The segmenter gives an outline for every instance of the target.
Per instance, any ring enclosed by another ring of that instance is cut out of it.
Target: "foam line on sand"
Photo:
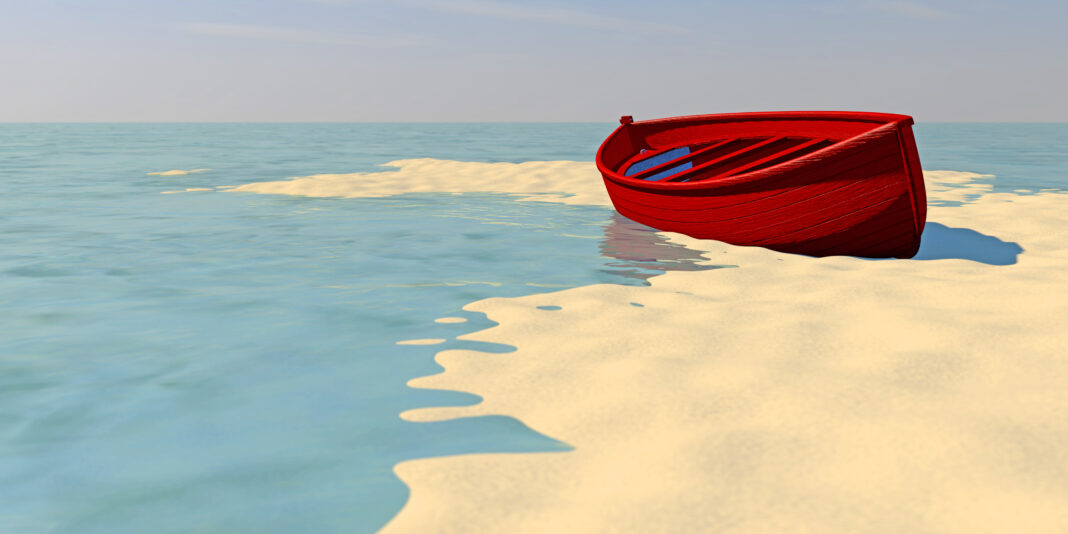
[[[966,229],[1023,247],[1014,264],[993,265],[967,259],[870,261],[846,257],[810,258],[671,235],[672,240],[703,251],[712,263],[738,265],[732,269],[667,273],[650,279],[651,287],[597,285],[517,298],[481,300],[464,307],[500,324],[460,338],[516,346],[508,355],[467,350],[443,350],[435,358],[446,370],[436,375],[411,380],[410,386],[473,392],[485,399],[476,406],[434,407],[402,413],[411,422],[493,414],[511,415],[531,428],[574,446],[574,451],[542,454],[478,454],[407,461],[394,468],[412,492],[404,510],[383,529],[386,532],[1068,532],[1068,194],[980,193],[980,198],[960,207],[931,206],[928,219],[946,227]],[[941,196],[939,180],[982,190],[962,173],[925,172],[933,198]],[[560,306],[552,314],[537,307]],[[961,191],[945,186],[946,197]]]

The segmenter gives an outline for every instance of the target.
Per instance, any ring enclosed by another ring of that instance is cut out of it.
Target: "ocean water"
[[[1068,189],[1068,123],[943,123],[921,124],[914,126],[919,154],[924,169],[963,171],[995,175],[992,182],[994,192],[1018,192],[1022,189],[1036,190],[1051,189],[1062,191]]]
[[[408,489],[392,475],[392,465],[407,459],[471,452],[564,451],[569,445],[535,433],[510,417],[486,417],[437,423],[406,423],[399,412],[424,406],[476,403],[473,395],[410,389],[405,381],[439,371],[432,355],[449,347],[508,353],[509,346],[458,341],[455,337],[493,325],[486,317],[460,310],[464,304],[487,297],[521,295],[598,283],[639,284],[664,270],[710,268],[695,265],[700,256],[602,208],[522,201],[495,194],[421,194],[372,199],[311,198],[216,192],[160,194],[165,191],[257,182],[318,173],[372,171],[390,160],[420,157],[473,161],[589,160],[612,124],[0,124],[0,176],[6,189],[0,204],[0,532],[264,532],[374,532],[403,507]],[[1068,187],[1068,124],[920,124],[916,131],[924,168],[989,173],[995,191]],[[202,168],[210,171],[179,176],[153,176],[148,172]],[[439,345],[397,345],[398,340],[445,338]],[[435,323],[444,316],[465,317],[462,324]]]

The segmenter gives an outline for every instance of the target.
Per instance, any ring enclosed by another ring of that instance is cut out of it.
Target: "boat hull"
[[[909,120],[892,121],[834,143],[803,158],[788,161],[752,172],[719,179],[681,183],[645,182],[628,178],[602,162],[603,146],[598,159],[606,189],[618,213],[656,229],[746,246],[759,246],[783,252],[819,256],[844,255],[864,257],[912,257],[919,247],[926,211],[926,201]]]

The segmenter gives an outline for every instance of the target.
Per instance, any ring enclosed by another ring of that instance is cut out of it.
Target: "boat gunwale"
[[[899,127],[913,124],[912,117],[905,115],[868,112],[826,111],[792,111],[788,112],[762,112],[697,115],[648,120],[621,125],[607,137],[596,153],[596,165],[603,177],[625,187],[650,190],[671,191],[691,191],[712,190],[772,178],[786,171],[822,162],[828,155],[841,152],[896,131]],[[682,127],[695,123],[782,120],[824,120],[850,122],[867,122],[881,125],[801,156],[764,168],[724,177],[686,182],[645,181],[626,176],[607,168],[603,162],[603,150],[624,129],[636,124],[672,124]]]

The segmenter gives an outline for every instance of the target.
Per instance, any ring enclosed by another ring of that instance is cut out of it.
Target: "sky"
[[[638,119],[707,113],[800,109],[862,110],[910,114],[920,121],[1068,121],[1068,3],[1063,1],[916,0],[707,1],[315,0],[0,0],[0,122],[131,121],[556,121],[611,122],[626,114]]]

